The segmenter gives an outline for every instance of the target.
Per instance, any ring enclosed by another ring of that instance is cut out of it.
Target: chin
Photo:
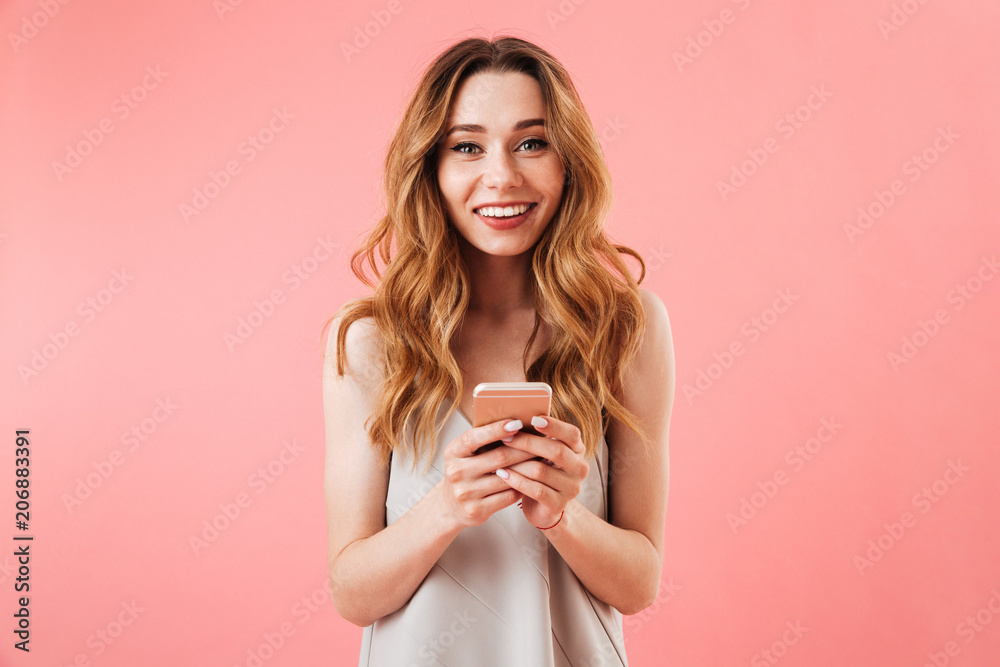
[[[477,252],[486,255],[497,257],[515,257],[531,251],[537,242],[537,238],[535,241],[529,244],[521,243],[514,244],[508,243],[488,244],[490,243],[468,243],[469,246]]]

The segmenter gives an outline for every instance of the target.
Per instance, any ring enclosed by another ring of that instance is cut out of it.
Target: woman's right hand
[[[480,526],[494,513],[520,500],[523,496],[507,484],[495,474],[496,470],[533,458],[534,454],[506,446],[501,442],[500,446],[478,453],[480,448],[511,436],[523,427],[520,421],[505,419],[478,427],[470,428],[447,445],[444,452],[444,478],[438,483],[443,501],[452,519],[461,527]]]

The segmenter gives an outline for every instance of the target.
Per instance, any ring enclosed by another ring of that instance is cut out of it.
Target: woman
[[[654,602],[660,586],[668,477],[667,438],[674,386],[672,341],[667,313],[659,297],[638,288],[646,269],[636,252],[610,243],[601,229],[611,201],[610,179],[594,130],[566,70],[544,50],[518,38],[464,40],[444,52],[425,73],[390,145],[385,167],[386,215],[352,259],[352,268],[375,295],[346,304],[332,320],[323,385],[327,440],[326,478],[331,582],[335,607],[344,618],[364,628],[360,665],[626,665],[621,614],[635,614]],[[482,381],[546,381],[553,387],[551,416],[532,420],[539,437],[508,418],[474,429],[466,416],[472,414],[472,389]],[[643,273],[637,283],[620,255],[638,258]],[[365,260],[378,280],[365,276]]]

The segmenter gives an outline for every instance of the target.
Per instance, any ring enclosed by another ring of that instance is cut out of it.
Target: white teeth
[[[530,206],[530,204],[519,204],[521,205],[502,207],[484,207],[476,210],[478,214],[488,217],[510,217],[524,213]]]

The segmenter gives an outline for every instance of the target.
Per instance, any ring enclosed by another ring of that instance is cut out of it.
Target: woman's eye
[[[450,149],[456,152],[464,154],[473,154],[473,151],[468,151],[463,149],[469,148],[478,150],[478,146],[474,144],[466,142],[458,144]]]
[[[522,147],[529,144],[535,144],[539,147],[534,150],[540,150],[548,146],[548,143],[543,140],[539,139],[528,139],[521,143]]]
[[[469,142],[461,142],[450,149],[461,154],[473,155],[482,151],[477,145]],[[520,148],[531,152],[541,150],[549,145],[546,141],[539,139],[528,139],[521,143]]]

